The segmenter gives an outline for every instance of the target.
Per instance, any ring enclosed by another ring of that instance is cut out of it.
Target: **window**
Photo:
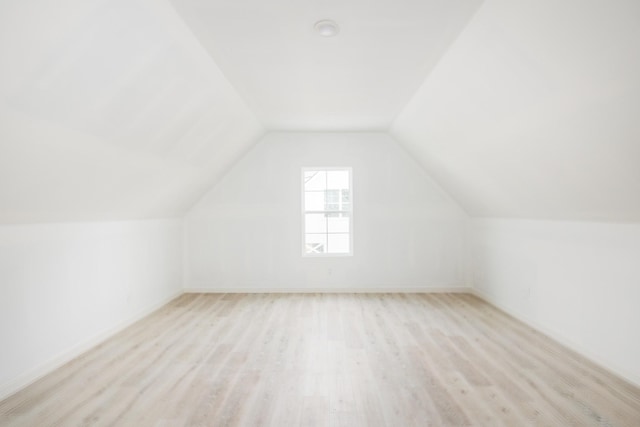
[[[303,255],[307,256],[340,255],[352,255],[352,201],[351,168],[303,168],[302,172],[303,228]]]

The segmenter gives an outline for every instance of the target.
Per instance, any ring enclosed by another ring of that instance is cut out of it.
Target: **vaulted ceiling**
[[[10,0],[0,2],[0,222],[23,222],[126,219],[181,216],[265,132],[263,127],[172,7],[166,2],[151,0]]]
[[[0,223],[166,217],[181,215],[269,130],[352,131],[389,131],[472,216],[640,221],[640,3],[636,0],[589,1],[427,0],[319,1],[261,0],[5,0],[0,3]],[[339,22],[340,35],[325,39],[313,32],[313,23],[327,17]]]
[[[481,4],[481,0],[306,0],[238,0],[171,0],[230,81],[256,113],[259,119],[270,129],[303,130],[386,130]],[[321,38],[314,30],[314,23],[325,18],[334,19],[340,28],[339,37]]]
[[[636,0],[593,1],[569,0],[539,0],[531,1],[487,0],[393,124],[392,133],[467,210],[471,215],[578,220],[640,221],[640,2]]]

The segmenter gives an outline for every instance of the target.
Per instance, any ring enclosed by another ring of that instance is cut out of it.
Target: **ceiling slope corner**
[[[453,196],[451,189],[433,174],[428,164],[423,160],[423,156],[419,155],[416,149],[416,144],[404,138],[402,135],[390,130],[387,134],[392,141],[405,153],[406,153],[409,158],[415,162],[435,188],[437,188],[446,199],[454,205],[468,218],[472,218],[470,211],[464,202]]]
[[[190,212],[197,208],[202,202],[233,169],[242,159],[246,156],[268,135],[273,132],[262,126],[260,130],[256,129],[252,136],[248,139],[242,150],[236,153],[227,163],[223,169],[204,186],[193,200],[183,211],[183,217],[189,216]]]
[[[199,17],[197,11],[186,2],[175,0],[168,0],[171,8],[177,17],[183,24],[203,51],[215,66],[228,85],[243,102],[244,104],[252,114],[255,120],[265,129],[267,129],[267,125],[264,119],[258,112],[257,105],[250,93],[240,90],[224,72],[224,64],[220,64],[221,58],[215,56],[208,43],[203,42],[207,39],[206,27]]]

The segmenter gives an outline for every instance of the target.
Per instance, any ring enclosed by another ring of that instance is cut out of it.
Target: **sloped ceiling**
[[[311,130],[315,131],[358,130],[387,130],[394,118],[406,104],[431,70],[480,5],[481,0],[250,0],[171,0],[174,5],[210,53],[229,80],[269,129],[280,130]],[[314,23],[325,18],[334,19],[340,28],[339,37],[323,39],[314,30]]]
[[[263,128],[171,6],[163,0],[5,0],[0,3],[0,223],[167,217],[182,215],[263,133]]]
[[[640,221],[640,3],[636,0],[597,1],[569,0],[533,0],[527,1],[487,0],[396,120],[390,131],[473,216],[520,217],[583,220]]]
[[[640,221],[640,3],[636,0],[523,0],[403,0],[345,1],[245,0],[5,0],[0,3],[0,223],[169,217],[182,215],[268,130],[387,130],[474,216]],[[342,31],[336,39],[325,39],[312,32],[313,23],[326,17],[337,20]]]

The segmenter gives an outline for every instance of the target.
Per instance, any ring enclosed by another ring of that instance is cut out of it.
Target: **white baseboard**
[[[472,288],[470,292],[487,303],[522,322],[539,332],[543,334],[565,347],[577,353],[586,359],[619,378],[631,384],[636,387],[640,388],[640,379],[633,375],[608,363],[565,336],[558,333],[542,325],[538,322],[496,301],[492,295],[478,289]]]
[[[114,326],[99,333],[95,336],[78,344],[34,368],[20,375],[16,378],[6,383],[0,385],[0,401],[12,395],[33,383],[94,347],[162,307],[184,293],[180,291],[156,303]]]
[[[471,293],[471,288],[462,286],[440,287],[381,287],[359,287],[343,288],[319,287],[303,288],[299,287],[293,288],[271,287],[244,287],[222,288],[186,288],[183,293],[306,293],[341,293],[339,294],[348,293]]]

